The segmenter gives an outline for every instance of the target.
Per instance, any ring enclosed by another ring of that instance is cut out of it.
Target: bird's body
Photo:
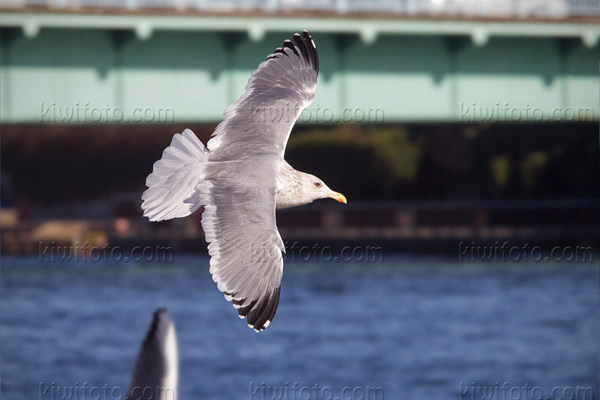
[[[210,256],[210,271],[219,288],[238,310],[240,318],[247,317],[248,325],[256,330],[263,330],[270,324],[278,305],[283,265],[282,253],[285,249],[276,225],[275,209],[303,205],[321,198],[329,197],[345,203],[345,197],[329,188],[315,176],[295,170],[284,159],[285,146],[294,123],[302,111],[314,98],[318,69],[318,58],[314,43],[305,30],[301,35],[295,34],[292,42],[287,40],[254,71],[247,85],[245,94],[225,111],[225,119],[217,128],[205,147],[188,128],[181,134],[176,134],[146,182],[148,189],[142,196],[144,215],[155,221],[187,216],[204,205],[202,221]],[[275,112],[280,118],[271,118]]]

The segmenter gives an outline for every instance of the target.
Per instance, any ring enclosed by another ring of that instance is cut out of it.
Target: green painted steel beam
[[[224,109],[242,94],[251,71],[292,32],[307,28],[313,33],[322,60],[316,100],[299,121],[306,123],[365,122],[523,122],[596,121],[600,120],[598,72],[600,49],[597,45],[598,26],[588,24],[516,22],[435,21],[167,16],[53,14],[0,14],[1,118],[3,123],[78,123],[219,122]]]
[[[581,38],[586,46],[596,46],[600,37],[600,25],[595,23],[546,22],[510,21],[502,22],[451,20],[387,20],[344,18],[305,18],[271,17],[199,16],[149,15],[137,15],[34,13],[1,13],[0,18],[0,27],[21,27],[28,37],[36,36],[42,28],[109,29],[132,29],[141,39],[148,39],[155,30],[174,30],[193,31],[246,32],[252,40],[260,41],[267,32],[287,32],[303,29],[324,33],[350,33],[359,35],[365,43],[373,43],[380,34],[413,35],[463,35],[472,37],[474,43],[481,45],[487,43],[488,37],[499,36],[526,37]]]

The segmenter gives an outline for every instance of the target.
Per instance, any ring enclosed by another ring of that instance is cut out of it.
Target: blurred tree
[[[348,195],[366,199],[391,198],[398,196],[402,189],[413,185],[417,177],[419,160],[421,156],[421,149],[403,127],[368,127],[364,129],[358,125],[338,125],[331,129],[323,128],[305,131],[301,134],[291,136],[288,146],[287,158],[296,168],[321,175],[333,187],[339,186],[348,192]]]
[[[600,165],[597,126],[593,124],[520,124],[464,125],[457,124],[363,125],[299,126],[290,137],[286,158],[295,167],[323,178],[329,186],[344,193],[352,200],[454,199],[469,198],[494,199],[581,197],[600,197],[599,171]],[[11,178],[12,198],[28,200],[32,203],[59,203],[65,200],[101,198],[112,193],[126,191],[143,192],[146,177],[175,132],[181,132],[186,125],[73,126],[5,125],[0,139],[2,150],[1,166],[3,174]],[[205,144],[214,130],[214,125],[189,126]]]

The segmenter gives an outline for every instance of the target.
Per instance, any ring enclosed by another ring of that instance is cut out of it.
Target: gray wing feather
[[[315,94],[319,64],[315,44],[305,30],[301,35],[295,34],[292,41],[285,41],[283,47],[276,49],[251,75],[244,94],[234,103],[226,109],[224,121],[218,125],[208,145],[208,149],[215,152],[222,159],[236,159],[249,153],[253,154],[270,152],[283,157],[288,138],[295,121],[305,107],[313,101]]]
[[[128,394],[126,399],[131,400],[142,398],[148,398],[148,393],[152,392],[152,398],[158,400],[176,400],[178,373],[178,356],[174,325],[166,309],[159,309],[154,314],[151,325],[139,351]]]
[[[278,305],[283,266],[282,253],[284,246],[276,227],[275,214],[275,186],[260,183],[274,181],[274,171],[268,165],[272,162],[268,159],[257,163],[249,170],[245,161],[217,164],[208,169],[211,185],[206,192],[206,205],[202,220],[210,256],[210,272],[220,291],[224,293],[227,300],[232,302],[241,318],[247,317],[247,322],[250,327],[258,331],[265,329],[273,318]]]
[[[291,129],[301,111],[314,100],[319,65],[316,48],[311,38],[305,30],[301,35],[295,34],[292,41],[287,40],[254,71],[247,85],[245,94],[225,111],[225,119],[217,128],[208,144],[210,154],[205,179],[198,187],[205,205],[202,223],[211,257],[210,271],[219,288],[238,310],[240,318],[247,318],[248,325],[257,331],[264,330],[274,317],[278,305],[283,267],[282,253],[284,246],[276,227],[275,206],[278,173]]]

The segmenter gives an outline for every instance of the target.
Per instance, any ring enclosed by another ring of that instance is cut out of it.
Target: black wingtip
[[[302,58],[308,62],[310,62],[310,57],[308,49],[306,47],[304,42],[301,37],[297,32],[293,37],[293,43],[295,48],[299,49],[302,54]]]
[[[305,59],[307,63],[311,65],[314,70],[318,73],[319,71],[319,61],[316,47],[312,38],[307,30],[303,30],[301,34],[295,33],[292,40],[288,39],[284,41],[282,46],[275,49],[273,53],[267,57],[267,60],[277,58],[277,54],[283,54],[287,56],[290,55],[283,49],[288,48],[293,51],[294,54]]]
[[[256,331],[263,331],[268,327],[273,319],[278,306],[280,295],[280,287],[277,287],[267,296],[263,300],[262,304],[250,312],[247,318],[248,321],[248,325]]]
[[[319,71],[319,61],[316,46],[313,39],[307,30],[303,30],[302,33],[301,38],[310,56],[311,63],[318,74]]]
[[[277,310],[280,296],[280,286],[272,290],[269,294],[267,294],[259,300],[254,300],[246,306],[238,308],[238,314],[240,318],[246,318],[248,326],[252,329],[258,332],[263,331],[267,328],[273,319]],[[242,304],[244,300],[238,301],[238,305]]]
[[[283,46],[292,50],[296,55],[300,56],[300,55],[297,50],[295,46],[294,45],[290,40],[285,40],[283,44]]]
[[[273,54],[281,53],[285,55],[287,55],[283,49],[282,47],[279,47],[275,49]]]

